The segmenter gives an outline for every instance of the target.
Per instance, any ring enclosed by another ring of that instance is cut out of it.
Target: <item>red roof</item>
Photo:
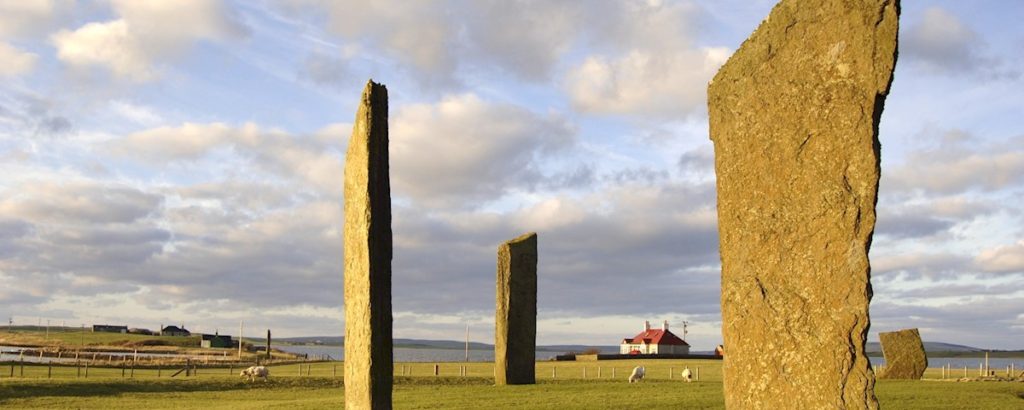
[[[674,334],[670,331],[661,329],[651,329],[638,334],[631,339],[628,338],[624,339],[624,343],[631,344],[646,344],[669,345],[682,345],[689,346],[689,344]]]

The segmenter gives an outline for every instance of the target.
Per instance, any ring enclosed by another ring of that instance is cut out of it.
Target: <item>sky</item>
[[[248,337],[271,329],[278,336],[343,335],[342,200],[344,155],[361,90],[369,78],[388,86],[394,247],[393,274],[394,338],[451,339],[493,342],[495,259],[499,243],[532,230],[539,234],[538,344],[614,344],[641,331],[645,320],[680,333],[685,321],[693,350],[709,350],[721,342],[720,278],[712,144],[707,135],[706,83],[770,11],[773,0],[425,1],[287,0],[265,1],[0,0],[0,316],[17,324],[120,324],[143,328],[182,323],[192,331],[236,334],[241,321]],[[1024,349],[1024,77],[1024,3],[1016,1],[914,1],[903,1],[898,62],[880,126],[882,172],[872,262],[871,341],[881,332],[918,326],[924,339],[998,349]]]

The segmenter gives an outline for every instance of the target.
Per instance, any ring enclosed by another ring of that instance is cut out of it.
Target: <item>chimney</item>
[[[663,323],[663,329],[664,331],[668,331],[669,329],[669,325],[667,320],[666,319]]]
[[[644,332],[646,332],[650,330],[650,325],[649,321],[645,321],[644,330]]]

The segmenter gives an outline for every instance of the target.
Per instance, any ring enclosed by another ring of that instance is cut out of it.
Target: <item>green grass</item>
[[[74,349],[79,347],[100,346],[118,346],[143,345],[148,342],[166,346],[189,347],[198,347],[200,344],[198,336],[181,337],[115,333],[107,332],[92,332],[91,327],[86,329],[69,327],[51,327],[49,332],[34,326],[24,327],[4,328],[0,333],[0,344],[43,346],[61,346],[67,349]]]
[[[681,360],[629,360],[593,362],[539,362],[537,366],[538,385],[493,387],[491,363],[439,363],[441,376],[433,376],[433,363],[397,363],[395,369],[394,406],[400,409],[439,409],[518,408],[555,409],[636,408],[640,402],[646,407],[681,408],[722,408],[721,362],[714,361]],[[270,382],[247,383],[237,376],[238,368],[201,368],[198,376],[169,378],[170,371],[164,369],[158,378],[156,369],[136,369],[134,378],[122,377],[120,368],[90,369],[89,378],[77,377],[76,368],[53,368],[48,380],[46,366],[25,366],[25,377],[9,378],[10,366],[0,366],[0,408],[94,408],[113,409],[144,408],[151,409],[184,408],[235,409],[277,408],[302,409],[339,408],[343,406],[343,367],[339,362],[272,366]],[[947,409],[1024,408],[1024,400],[1016,395],[1024,391],[1024,383],[996,382],[955,383],[934,380],[908,381],[877,381],[876,392],[882,407],[892,409]],[[701,369],[701,381],[687,384],[677,380],[683,366]],[[642,383],[630,385],[625,380],[634,365],[646,366],[648,375]],[[938,378],[941,370],[931,368],[925,377]],[[466,366],[468,376],[459,376],[461,366]],[[413,376],[401,376],[403,365]],[[671,380],[668,374],[670,367],[676,375]],[[610,378],[613,366],[617,376]]]

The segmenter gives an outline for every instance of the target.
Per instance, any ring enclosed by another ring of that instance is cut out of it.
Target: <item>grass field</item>
[[[0,334],[0,345],[7,344],[21,346],[25,345],[40,346],[61,346],[67,349],[83,347],[95,347],[99,346],[114,347],[123,347],[155,341],[160,345],[176,347],[198,347],[200,343],[198,336],[182,337],[116,333],[106,332],[92,332],[90,328],[57,327],[53,326],[47,331],[35,326],[26,326],[9,328],[4,327]]]
[[[398,409],[443,409],[512,408],[567,409],[636,408],[638,403],[667,408],[722,408],[721,362],[693,360],[629,360],[593,362],[539,362],[537,366],[538,385],[493,387],[491,363],[439,363],[440,376],[433,376],[433,363],[398,363],[395,367],[394,405]],[[169,378],[172,369],[135,369],[134,378],[128,369],[110,368],[91,368],[87,379],[73,367],[24,366],[24,377],[20,366],[14,366],[14,378],[10,378],[11,366],[0,366],[0,408],[98,408],[111,409],[144,408],[151,409],[182,408],[237,409],[278,408],[303,409],[340,408],[343,404],[342,364],[333,362],[311,364],[272,366],[270,382],[246,383],[237,376],[237,368],[200,368],[197,376]],[[877,383],[876,392],[883,407],[891,409],[1024,409],[1024,383],[996,382],[957,383],[934,380],[910,381],[883,381]],[[645,365],[648,374],[643,383],[630,385],[624,381],[634,365]],[[677,378],[684,365],[693,370],[700,368],[700,381],[686,384]],[[936,379],[942,373],[932,368],[925,377]],[[468,376],[459,376],[464,365]]]

